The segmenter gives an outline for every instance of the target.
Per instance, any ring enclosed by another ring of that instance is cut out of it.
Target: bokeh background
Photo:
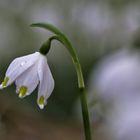
[[[0,81],[2,82],[7,67],[14,58],[32,53],[38,50],[44,41],[46,41],[48,37],[52,35],[51,33],[41,29],[32,28],[28,25],[35,22],[47,22],[56,26],[64,32],[71,41],[77,52],[82,66],[87,88],[89,87],[89,80],[91,75],[96,67],[105,57],[121,48],[135,49],[139,47],[140,43],[140,1],[138,0],[80,0],[58,0],[0,0]],[[32,93],[31,95],[21,100],[15,93],[15,84],[1,91],[0,92],[0,112],[1,118],[0,129],[0,139],[7,140],[25,139],[30,140],[47,140],[45,139],[54,140],[67,139],[80,140],[84,139],[82,125],[80,117],[79,98],[79,91],[77,85],[77,77],[70,57],[66,49],[58,42],[53,42],[52,47],[47,57],[55,80],[55,88],[51,96],[48,100],[48,103],[44,110],[40,110],[36,104],[37,90]],[[94,130],[93,133],[95,140],[105,139],[105,135],[99,127],[102,120],[97,118],[97,114],[95,118],[93,118],[92,126]]]

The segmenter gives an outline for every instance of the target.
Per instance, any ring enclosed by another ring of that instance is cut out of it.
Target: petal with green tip
[[[54,88],[54,80],[49,67],[47,61],[46,57],[42,55],[42,58],[40,58],[38,66],[38,73],[40,84],[39,83],[38,97],[38,101],[42,95],[44,98],[44,104],[46,104],[46,100],[48,99],[52,92]]]
[[[1,89],[7,87],[7,84],[9,80],[9,77],[5,77],[4,80],[0,86]]]
[[[16,80],[16,82],[17,90],[16,90],[18,94],[20,91],[20,90],[21,85],[25,85],[24,86],[28,87],[28,91],[27,91],[26,95],[30,95],[35,89],[37,86],[39,82],[37,70],[36,71],[37,67],[37,64],[34,65],[27,70],[19,76]]]
[[[39,104],[40,109],[43,109],[45,104],[45,98],[42,96],[40,96],[38,102],[38,106]]]
[[[18,76],[20,76],[20,75],[34,64],[35,64],[38,59],[39,53],[40,52],[38,52],[25,56],[14,59],[8,68],[6,72],[6,77],[9,77],[9,79],[7,83],[7,86],[13,83]]]

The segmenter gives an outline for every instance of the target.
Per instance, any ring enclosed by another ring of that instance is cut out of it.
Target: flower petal
[[[16,84],[17,88],[16,92],[19,93],[19,97],[22,98],[26,96],[26,95],[30,95],[35,89],[37,86],[39,82],[38,74],[37,71],[37,67],[38,67],[37,63],[28,69],[23,73],[16,79]]]
[[[3,88],[9,85],[14,81],[15,81],[16,78],[26,70],[30,67],[37,61],[39,54],[39,52],[38,52],[25,56],[14,59],[8,68],[6,72],[6,74],[5,79],[9,79],[7,81],[3,80],[5,81],[0,85],[0,88]]]
[[[43,109],[45,104],[47,103],[46,101],[47,99],[51,94],[54,88],[54,80],[49,67],[47,61],[46,57],[42,55],[40,58],[40,60],[38,66],[38,74],[40,82],[39,86],[38,97],[38,104],[41,110],[42,109]]]

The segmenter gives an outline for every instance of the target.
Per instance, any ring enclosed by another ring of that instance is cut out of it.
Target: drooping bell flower
[[[0,87],[2,89],[10,85],[14,82],[15,82],[16,86],[16,91],[18,94],[20,98],[22,98],[26,96],[31,94],[35,89],[37,86],[38,84],[39,86],[38,93],[38,97],[37,102],[41,110],[42,109],[43,109],[47,102],[48,97],[50,96],[54,88],[54,80],[47,62],[46,56],[42,54],[39,52],[35,52],[35,53],[25,56],[14,59],[8,68],[5,75],[5,78]]]

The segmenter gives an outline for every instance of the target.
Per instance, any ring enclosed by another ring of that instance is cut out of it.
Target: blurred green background
[[[28,25],[35,22],[47,22],[56,26],[66,34],[71,41],[77,52],[82,66],[87,88],[88,86],[88,79],[90,76],[90,72],[94,70],[99,60],[109,53],[117,49],[124,47],[135,47],[139,46],[140,16],[140,1],[138,0],[87,0],[58,0],[1,0],[0,3],[0,80],[2,83],[6,69],[12,60],[17,57],[33,53],[39,49],[43,42],[47,40],[51,33],[41,29],[32,28]],[[37,121],[41,122],[47,119],[57,120],[58,122],[69,121],[74,123],[77,122],[76,117],[76,111],[79,93],[77,85],[77,77],[70,57],[67,51],[59,42],[53,42],[51,50],[47,56],[49,64],[55,80],[55,88],[51,96],[48,100],[48,103],[44,110],[40,110],[36,104],[37,90],[27,97],[21,100],[15,93],[15,84],[1,91],[0,92],[0,107],[1,115],[5,117],[12,118],[13,111],[17,118],[20,113],[24,116],[28,115],[32,118],[42,118]]]

